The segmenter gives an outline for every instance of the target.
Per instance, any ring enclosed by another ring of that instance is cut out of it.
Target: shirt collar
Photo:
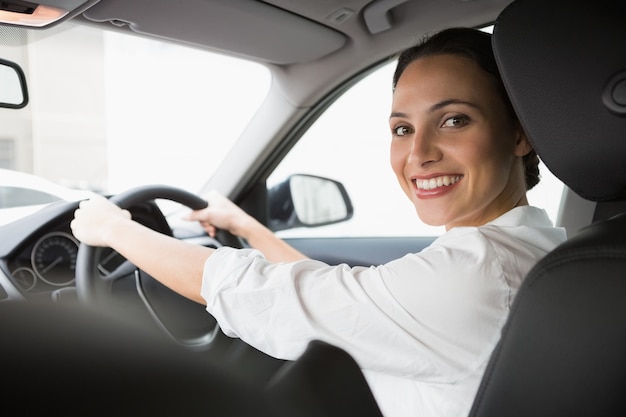
[[[492,225],[500,227],[507,227],[523,225],[533,227],[553,227],[553,223],[548,216],[545,210],[534,206],[525,205],[516,207],[503,214],[497,218],[486,224],[487,225]]]

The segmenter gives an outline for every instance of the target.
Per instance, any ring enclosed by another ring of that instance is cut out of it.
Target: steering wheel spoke
[[[116,281],[122,279],[128,278],[130,276],[134,277],[138,268],[134,264],[129,261],[124,261],[121,265],[111,272],[105,275],[101,276],[102,280],[108,281],[112,284]]]

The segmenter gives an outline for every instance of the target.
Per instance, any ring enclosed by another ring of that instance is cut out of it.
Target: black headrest
[[[553,174],[583,198],[594,201],[626,200],[626,2],[619,0],[594,0],[590,3],[558,0],[516,0],[502,12],[495,23],[493,43],[497,61],[513,104],[530,139],[541,158]]]

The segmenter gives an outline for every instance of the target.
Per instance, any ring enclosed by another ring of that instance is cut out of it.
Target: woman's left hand
[[[108,243],[108,233],[110,226],[114,221],[131,219],[130,211],[122,209],[104,197],[97,195],[87,200],[81,201],[78,208],[74,213],[74,219],[71,221],[70,226],[73,234],[81,242],[91,246],[111,246]]]

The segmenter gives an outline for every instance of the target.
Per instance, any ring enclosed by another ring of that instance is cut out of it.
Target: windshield
[[[0,168],[32,174],[68,188],[114,194],[137,185],[158,183],[176,186],[195,192],[199,191],[239,136],[269,90],[270,77],[267,68],[243,60],[226,57],[201,50],[67,23],[60,29],[3,34],[0,40],[0,57],[18,63],[25,72],[31,101],[24,109],[0,109]],[[12,180],[4,170],[0,178],[0,187],[11,185]]]

